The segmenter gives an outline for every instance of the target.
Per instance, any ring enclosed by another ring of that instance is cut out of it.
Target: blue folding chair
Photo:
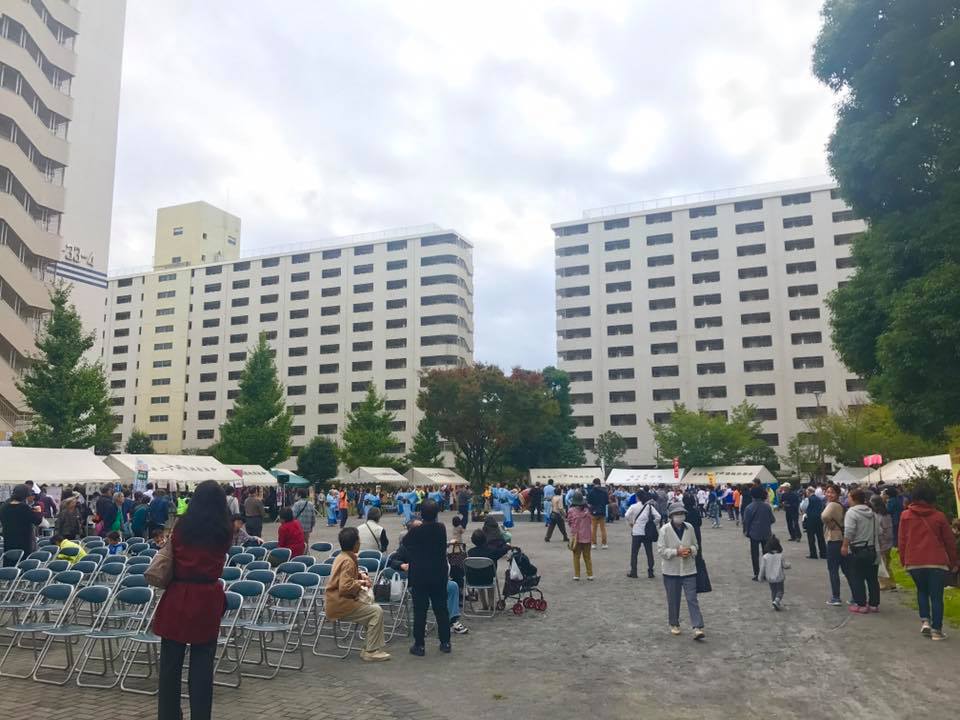
[[[77,663],[73,648],[77,645],[101,624],[103,615],[111,595],[110,589],[102,586],[83,587],[75,594],[69,606],[62,614],[53,628],[43,631],[46,638],[33,670],[32,677],[35,681],[64,686],[70,679]],[[64,665],[48,665],[46,661],[49,653],[57,641],[64,646]],[[41,676],[42,671],[52,671],[62,674],[62,677]]]
[[[302,645],[295,645],[291,642],[296,629],[304,593],[304,587],[291,583],[281,583],[269,588],[264,602],[261,607],[256,621],[242,628],[246,637],[240,656],[242,664],[249,664],[247,657],[254,636],[258,639],[259,657],[255,665],[265,665],[271,671],[266,673],[241,672],[244,676],[271,679],[277,676],[283,665],[283,660],[287,653],[298,650],[301,656],[299,667],[303,667]],[[270,657],[271,653],[278,656],[275,662],[271,662]]]
[[[77,667],[76,683],[79,687],[112,688],[119,684],[124,677],[124,669],[128,675],[135,658],[138,637],[145,640],[147,645],[155,647],[160,643],[152,641],[156,636],[148,631],[154,596],[153,589],[149,587],[131,587],[117,589],[103,614],[100,626],[88,634]],[[103,663],[102,672],[89,673],[85,670],[90,659],[98,659]],[[85,675],[94,675],[98,677],[113,677],[109,682],[92,682],[83,680]],[[118,673],[114,662],[123,655],[125,647],[128,651]],[[95,657],[92,653],[97,643],[101,643],[102,655]]]
[[[40,637],[45,630],[53,629],[57,624],[59,618],[75,593],[75,586],[67,584],[48,584],[41,588],[36,594],[30,606],[25,612],[23,621],[7,626],[7,630],[13,633],[3,655],[0,659],[0,676],[24,679],[31,677],[41,649]],[[5,671],[3,667],[15,646],[22,649],[21,640],[29,634],[31,641],[28,647],[34,656],[26,673]]]

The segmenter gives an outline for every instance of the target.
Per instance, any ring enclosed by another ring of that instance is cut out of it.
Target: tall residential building
[[[294,421],[293,441],[294,453],[317,434],[337,439],[344,429],[347,412],[362,399],[370,382],[387,398],[387,408],[396,415],[397,453],[407,450],[421,415],[416,406],[420,371],[472,364],[473,328],[472,245],[456,232],[432,226],[346,238],[317,248],[238,257],[240,219],[200,202],[159,211],[154,271],[110,278],[104,322],[104,359],[119,426],[115,441],[124,443],[135,427],[151,435],[158,452],[174,453],[189,448],[205,448],[217,440],[219,426],[229,416],[249,349],[263,331],[273,349]]]
[[[27,416],[22,399],[14,384],[17,374],[24,370],[43,316],[49,309],[49,284],[61,280],[73,286],[72,301],[79,310],[87,330],[99,333],[105,291],[111,219],[125,6],[125,0],[0,0],[0,299],[0,437],[18,428]]]
[[[834,184],[782,183],[587,211],[582,219],[555,224],[557,335],[559,366],[569,372],[578,436],[589,451],[600,433],[610,429],[624,436],[629,447],[625,460],[632,465],[654,464],[657,452],[649,422],[668,422],[674,402],[721,415],[746,399],[757,407],[767,442],[782,454],[791,437],[806,430],[805,421],[828,408],[864,402],[864,383],[845,368],[831,347],[826,296],[854,272],[849,244],[866,226],[841,200]]]

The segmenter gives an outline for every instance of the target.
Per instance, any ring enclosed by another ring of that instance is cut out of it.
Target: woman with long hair
[[[212,711],[213,671],[220,621],[225,608],[225,597],[219,579],[231,541],[233,529],[224,491],[215,480],[207,480],[198,485],[186,512],[178,521],[168,542],[172,544],[174,560],[174,574],[161,599],[153,623],[153,632],[161,638],[158,705],[158,720],[181,720],[180,697],[185,648],[190,644],[189,689],[191,716],[194,720],[209,720]]]

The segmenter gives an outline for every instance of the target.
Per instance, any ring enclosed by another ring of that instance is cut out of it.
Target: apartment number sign
[[[71,244],[65,244],[61,251],[66,261],[85,265],[92,267],[94,263],[94,254],[92,251],[88,253],[84,253],[79,245]]]

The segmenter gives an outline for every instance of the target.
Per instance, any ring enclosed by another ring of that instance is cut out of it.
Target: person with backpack
[[[654,565],[653,544],[657,541],[659,534],[658,530],[662,519],[655,502],[645,490],[637,494],[639,501],[628,508],[625,517],[626,522],[631,529],[631,552],[630,569],[626,577],[637,578],[637,561],[639,549],[643,546],[647,560],[647,578],[655,578]]]

